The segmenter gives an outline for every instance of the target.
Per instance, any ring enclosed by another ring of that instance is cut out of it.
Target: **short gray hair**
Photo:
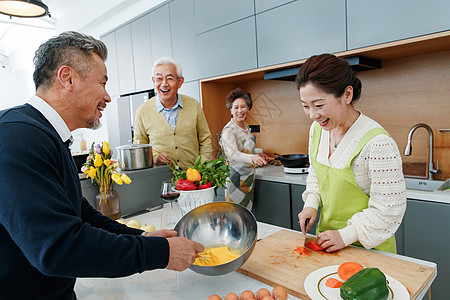
[[[176,67],[177,75],[179,77],[182,77],[182,71],[181,64],[176,60],[172,58],[168,57],[163,57],[159,59],[153,64],[152,72],[152,76],[155,76],[155,70],[157,66],[161,65],[170,64]]]
[[[92,69],[92,53],[97,53],[104,62],[107,58],[108,53],[106,45],[101,41],[84,34],[72,31],[68,31],[62,33],[58,36],[52,38],[40,45],[36,51],[33,60],[35,67],[33,78],[35,84],[36,90],[40,87],[45,90],[51,87],[54,81],[57,71],[61,66],[66,65],[78,72],[81,78],[85,78]]]

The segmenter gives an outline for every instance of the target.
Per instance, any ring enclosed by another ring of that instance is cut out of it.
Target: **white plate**
[[[337,274],[337,272],[339,265],[335,265],[331,266],[325,267],[316,270],[310,273],[307,277],[304,282],[304,287],[306,292],[309,297],[315,300],[318,299],[341,300],[339,288],[330,288],[325,286],[325,283],[328,278],[334,278],[342,281]],[[390,276],[385,274],[388,284],[389,295],[388,300],[409,300],[410,296],[408,291],[405,286],[395,279]]]

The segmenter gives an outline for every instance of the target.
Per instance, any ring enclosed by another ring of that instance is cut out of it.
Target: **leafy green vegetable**
[[[197,170],[201,175],[201,181],[199,181],[198,185],[206,184],[206,182],[210,182],[212,186],[214,186],[216,191],[218,187],[226,188],[225,185],[229,176],[229,169],[225,162],[225,156],[212,161],[206,161],[202,163],[200,154],[195,161],[194,166],[190,167]],[[172,171],[172,181],[174,185],[178,179],[186,179],[186,171],[182,170],[173,160],[171,160],[174,167],[166,163]]]

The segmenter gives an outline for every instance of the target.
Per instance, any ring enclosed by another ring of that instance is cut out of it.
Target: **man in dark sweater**
[[[107,49],[103,43],[91,37],[73,32],[65,32],[41,45],[34,56],[35,70],[33,76],[36,87],[36,94],[27,104],[0,111],[0,172],[2,181],[0,185],[0,299],[75,299],[74,286],[76,277],[119,277],[159,268],[181,271],[189,267],[194,261],[197,253],[203,251],[203,246],[185,238],[176,237],[176,231],[166,230],[149,233],[120,224],[100,214],[83,198],[77,171],[68,146],[72,140],[71,131],[80,128],[94,128],[98,126],[104,109],[111,100],[105,89],[107,73],[104,61],[107,56]]]

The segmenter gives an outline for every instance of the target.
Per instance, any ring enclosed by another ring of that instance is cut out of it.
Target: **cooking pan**
[[[287,167],[296,168],[303,168],[309,166],[309,156],[306,154],[294,154],[280,155],[276,153],[273,154],[276,156],[275,160],[280,160],[283,165],[283,166]]]

